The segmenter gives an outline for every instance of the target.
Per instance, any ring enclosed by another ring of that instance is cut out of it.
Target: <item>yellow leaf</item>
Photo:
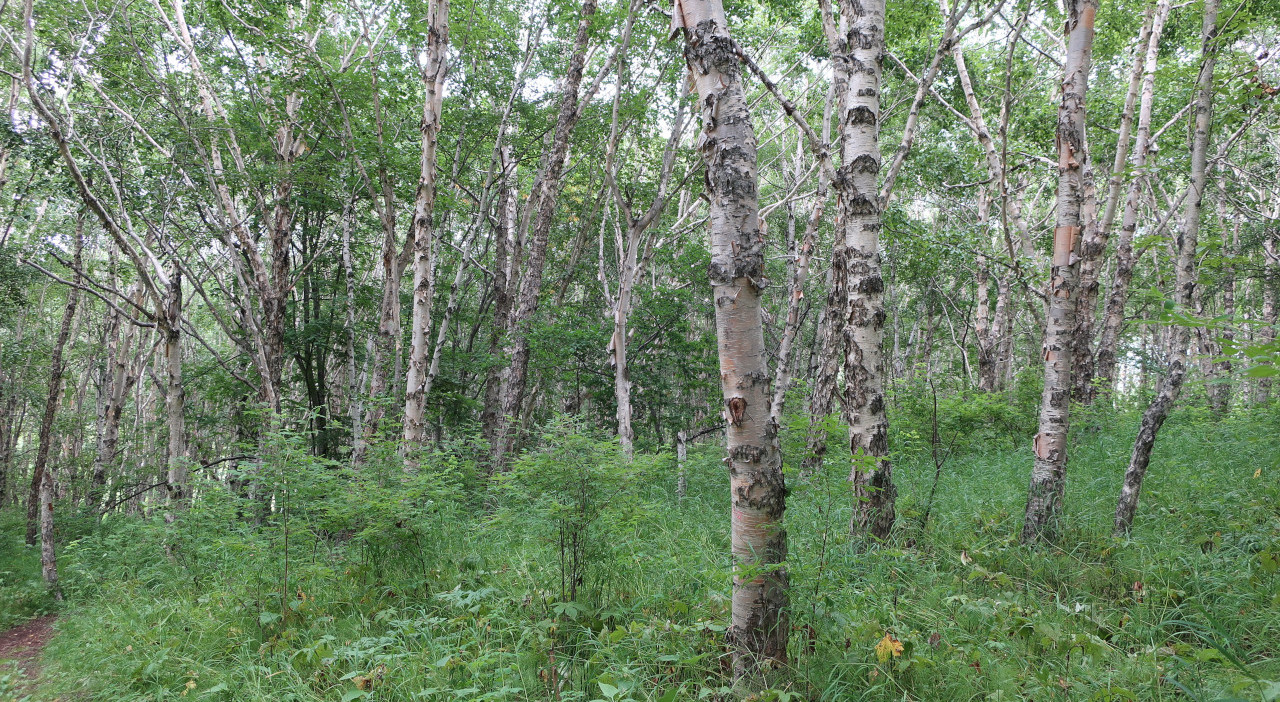
[[[902,655],[904,649],[902,643],[887,632],[885,635],[875,647],[875,651],[878,659],[881,663],[885,663],[892,657],[898,657]]]
[[[1260,478],[1262,472],[1261,468],[1258,468],[1253,475],[1253,478]]]

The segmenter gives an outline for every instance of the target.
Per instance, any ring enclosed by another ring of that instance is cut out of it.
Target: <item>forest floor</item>
[[[40,676],[40,659],[46,646],[54,635],[53,625],[55,614],[39,617],[0,633],[0,700],[7,695],[20,699],[24,695],[34,692],[34,683]]]
[[[727,487],[721,448],[706,444],[689,453],[687,497],[677,500],[672,457],[642,453],[623,468],[606,468],[617,445],[606,438],[548,435],[496,492],[458,456],[430,457],[410,481],[393,449],[384,467],[372,461],[357,477],[309,456],[305,445],[285,445],[260,476],[290,486],[273,513],[249,519],[256,506],[205,483],[200,503],[171,526],[159,515],[97,519],[66,516],[58,566],[67,603],[56,607],[42,592],[37,550],[22,546],[22,515],[0,511],[0,630],[36,617],[37,642],[49,637],[48,614],[58,612],[58,629],[43,654],[38,691],[0,680],[0,699],[209,702],[718,702],[730,700],[724,638],[729,606]],[[1113,538],[1110,521],[1137,424],[1137,412],[1080,412],[1074,419],[1064,529],[1054,547],[1028,549],[1017,542],[1031,461],[1026,413],[969,398],[941,406],[939,436],[956,450],[944,467],[932,506],[933,461],[929,425],[900,405],[895,433],[898,524],[892,541],[873,549],[848,537],[847,456],[834,447],[825,470],[804,481],[789,473],[788,528],[793,663],[781,688],[759,699],[775,702],[914,701],[1035,702],[1278,702],[1280,693],[1280,413],[1252,411],[1223,419],[1191,406],[1172,417],[1161,433],[1132,536]],[[551,504],[556,492],[595,495],[578,555],[561,549],[575,512]],[[784,454],[794,461],[805,439],[797,424],[783,432]],[[574,562],[582,579],[572,597]]]

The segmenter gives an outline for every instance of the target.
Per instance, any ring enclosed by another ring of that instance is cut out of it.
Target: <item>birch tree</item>
[[[422,78],[426,90],[420,127],[421,131],[420,175],[415,200],[413,222],[414,259],[413,308],[410,357],[406,386],[404,431],[405,451],[412,451],[420,447],[426,440],[424,417],[426,401],[426,386],[429,369],[428,350],[432,303],[430,279],[432,275],[433,215],[436,196],[436,154],[447,67],[449,33],[448,18],[449,0],[432,0],[428,9],[428,40]]]
[[[1045,371],[1038,430],[1033,443],[1034,460],[1021,539],[1026,543],[1052,538],[1057,528],[1065,488],[1072,368],[1071,341],[1077,314],[1077,290],[1081,233],[1086,221],[1081,215],[1085,200],[1088,155],[1086,147],[1086,98],[1094,34],[1094,21],[1097,9],[1097,0],[1071,0],[1068,6],[1067,47],[1057,125],[1058,172],[1057,209],[1050,274],[1048,307],[1043,352]]]
[[[1183,220],[1176,237],[1175,291],[1174,302],[1183,311],[1192,311],[1197,293],[1197,247],[1202,211],[1207,189],[1207,166],[1213,114],[1214,70],[1217,56],[1218,0],[1205,0],[1202,26],[1202,59],[1197,79],[1192,141],[1189,191],[1184,203]],[[1165,335],[1166,369],[1157,386],[1155,395],[1144,412],[1125,475],[1115,514],[1114,530],[1117,535],[1126,535],[1132,527],[1143,482],[1158,433],[1177,399],[1186,377],[1191,330],[1186,325],[1178,324],[1168,328]]]
[[[787,554],[786,531],[782,528],[786,491],[775,422],[769,412],[771,376],[767,370],[761,310],[761,289],[764,284],[764,242],[759,220],[756,141],[742,79],[740,52],[730,33],[724,9],[718,0],[675,0],[672,31],[682,33],[691,76],[698,93],[702,126],[696,145],[707,167],[707,193],[710,200],[711,274],[726,428],[727,463],[731,482],[731,541],[735,568],[729,633],[735,681],[747,690],[757,691],[767,686],[768,674],[786,663],[789,632]]]

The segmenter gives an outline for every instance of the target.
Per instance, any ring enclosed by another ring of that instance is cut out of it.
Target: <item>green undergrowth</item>
[[[211,482],[200,486],[198,506],[167,526],[162,515],[112,518],[61,547],[60,566],[68,603],[49,647],[37,700],[503,700],[662,701],[730,698],[724,631],[729,609],[727,482],[716,447],[702,446],[690,453],[688,497],[676,501],[674,460],[666,454],[623,461],[615,444],[565,420],[554,425],[505,480],[489,485],[476,467],[480,448],[462,443],[421,458],[417,474],[406,480],[392,454],[376,458],[359,475],[307,455],[300,437],[277,436],[271,458],[251,476],[273,503],[244,499]],[[870,549],[848,538],[847,457],[834,450],[821,474],[802,479],[791,473],[788,518],[792,596],[792,667],[762,700],[1274,700],[1279,694],[1280,588],[1280,456],[1276,415],[1262,412],[1216,420],[1193,408],[1174,415],[1162,432],[1131,538],[1111,538],[1111,516],[1138,419],[1132,412],[1077,412],[1064,527],[1056,546],[1029,550],[1017,544],[1031,455],[1026,442],[998,424],[1009,414],[994,405],[961,422],[940,407],[940,439],[950,448],[926,529],[920,526],[935,469],[927,420],[896,429],[899,520],[894,542]],[[48,607],[35,583],[34,552],[20,545],[21,521],[8,514],[0,554],[0,615],[12,622]],[[797,457],[802,434],[787,430],[783,449]]]

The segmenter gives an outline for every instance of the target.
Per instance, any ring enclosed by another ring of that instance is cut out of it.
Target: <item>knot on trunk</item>
[[[729,399],[726,403],[726,421],[732,426],[740,426],[745,417],[747,403],[746,399],[739,396],[736,396]]]

